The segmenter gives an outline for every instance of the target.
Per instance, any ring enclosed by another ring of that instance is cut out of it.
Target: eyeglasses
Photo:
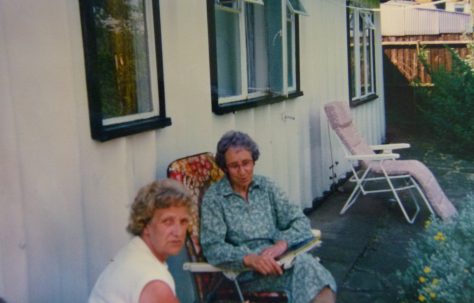
[[[234,170],[236,171],[240,169],[238,168],[248,169],[252,167],[254,163],[254,161],[249,159],[248,160],[244,160],[240,163],[236,162],[234,162],[227,164],[226,165],[229,170]]]

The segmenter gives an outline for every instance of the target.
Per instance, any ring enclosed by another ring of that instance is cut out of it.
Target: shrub
[[[447,151],[451,152],[463,157],[471,155],[474,151],[474,63],[473,54],[462,60],[456,52],[449,48],[448,49],[452,59],[452,66],[451,70],[447,70],[444,66],[434,69],[430,66],[427,60],[426,52],[422,51],[419,57],[431,77],[433,86],[429,87],[425,86],[417,86],[415,91],[419,97],[417,101],[417,108],[425,122],[430,133],[434,134],[438,140]],[[469,47],[471,54],[474,50],[471,44]]]
[[[399,288],[400,302],[424,302],[428,303],[435,302],[451,303],[474,302],[474,225],[474,195],[470,195],[466,200],[463,208],[455,219],[450,222],[443,222],[436,218],[433,218],[425,224],[425,230],[418,240],[409,242],[408,253],[410,260],[408,268],[403,272],[396,272],[401,282]]]

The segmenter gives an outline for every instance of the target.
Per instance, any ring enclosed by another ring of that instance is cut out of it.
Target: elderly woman
[[[267,178],[253,173],[254,167],[259,157],[259,150],[254,141],[244,132],[231,131],[224,134],[217,146],[216,161],[226,174],[225,178],[211,186],[205,194],[201,208],[201,243],[204,254],[211,264],[234,270],[250,269],[239,275],[239,280],[246,283],[249,290],[261,291],[283,291],[287,293],[291,302],[297,303],[318,302],[335,302],[336,284],[331,274],[314,258],[308,254],[298,255],[291,269],[283,270],[276,261],[289,247],[312,236],[310,225],[308,220],[299,207],[290,204],[283,191]]]
[[[174,281],[166,265],[166,261],[169,256],[178,254],[184,244],[186,232],[190,218],[192,203],[191,196],[179,182],[169,179],[165,179],[148,184],[140,189],[132,205],[129,222],[127,230],[134,236],[128,244],[121,249],[102,273],[97,281],[89,299],[89,303],[103,303],[107,302],[120,303],[147,303],[158,302],[176,303],[180,301],[176,298]]]

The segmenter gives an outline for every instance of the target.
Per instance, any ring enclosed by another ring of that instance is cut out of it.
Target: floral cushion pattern
[[[224,175],[223,171],[216,164],[212,153],[207,152],[179,159],[172,162],[168,167],[168,177],[176,180],[184,184],[186,188],[190,191],[193,197],[193,201],[196,207],[194,208],[188,232],[192,240],[195,251],[194,254],[201,257],[201,249],[199,243],[199,207],[203,196],[208,187],[213,183],[221,179]],[[192,260],[195,261],[204,261],[202,260]]]

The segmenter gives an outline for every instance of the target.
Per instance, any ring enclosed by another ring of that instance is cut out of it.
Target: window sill
[[[126,136],[143,132],[155,129],[166,127],[171,125],[171,119],[166,117],[154,117],[147,119],[139,120],[123,123],[105,126],[99,125],[91,125],[92,138],[99,141],[104,142],[116,138]]]
[[[213,102],[213,107],[212,109],[215,114],[220,115],[231,113],[236,111],[243,110],[260,106],[265,105],[281,102],[286,100],[293,99],[304,95],[302,91],[296,91],[291,93],[287,96],[266,96],[255,98],[243,100],[222,104],[218,104],[217,97]]]
[[[366,97],[351,100],[350,105],[352,106],[350,107],[355,107],[371,101],[378,99],[378,95],[376,94],[371,94],[367,96],[364,96]]]

